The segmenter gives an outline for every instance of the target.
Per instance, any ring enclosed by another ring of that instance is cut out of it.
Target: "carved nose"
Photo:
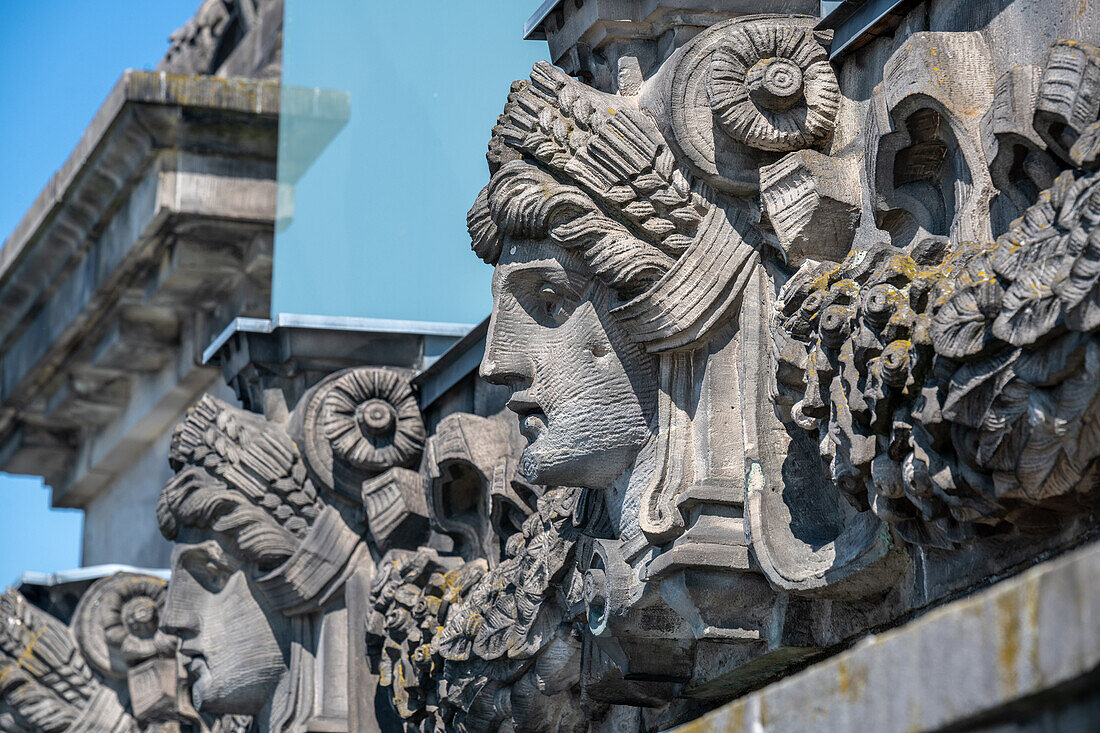
[[[197,634],[199,621],[198,616],[192,604],[186,599],[189,595],[184,587],[186,583],[183,573],[177,570],[169,584],[165,598],[164,606],[160,615],[157,636],[165,635],[169,637],[189,638]]]
[[[486,339],[486,347],[479,369],[479,374],[482,379],[493,384],[508,386],[514,390],[530,384],[534,376],[534,366],[530,358],[523,349],[521,337],[505,324],[501,311],[506,310],[502,308],[494,311],[491,317]]]
[[[515,388],[524,383],[530,382],[530,377],[518,366],[513,361],[510,365],[502,360],[490,358],[488,350],[480,365],[479,374],[484,380],[492,384],[507,386]]]

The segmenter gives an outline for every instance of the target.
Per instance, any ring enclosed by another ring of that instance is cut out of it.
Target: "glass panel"
[[[491,128],[502,108],[511,81],[526,77],[532,64],[547,53],[545,41],[522,41],[522,28],[532,3],[501,0],[461,3],[430,0],[421,3],[367,2],[363,0],[287,0],[284,31],[283,94],[279,157],[280,200],[275,247],[272,312],[474,323],[488,315],[490,269],[471,254],[464,216],[488,177],[484,155]]]

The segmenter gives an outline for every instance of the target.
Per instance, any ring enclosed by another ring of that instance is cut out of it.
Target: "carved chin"
[[[199,712],[218,714],[247,714],[254,715],[258,713],[268,692],[268,685],[263,684],[264,680],[251,679],[254,675],[250,675],[247,670],[236,669],[226,673],[213,674],[205,659],[198,658],[192,662],[191,675],[191,697],[194,708]]]
[[[630,468],[639,449],[637,445],[602,446],[584,445],[571,441],[564,442],[555,441],[552,433],[543,433],[528,444],[521,455],[519,470],[524,479],[532,483],[548,486],[570,486],[594,489],[606,489],[611,487],[617,478]]]

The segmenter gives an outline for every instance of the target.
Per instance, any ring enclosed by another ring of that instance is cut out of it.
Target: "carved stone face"
[[[185,529],[173,550],[172,574],[160,627],[181,639],[180,652],[186,659],[195,708],[201,712],[258,715],[272,698],[279,682],[287,672],[290,631],[288,619],[270,606],[252,580],[253,567],[232,553],[209,531]]]
[[[521,473],[530,481],[540,484],[607,488],[628,469],[649,437],[656,402],[657,360],[632,341],[610,313],[615,296],[578,257],[552,242],[507,238],[495,270],[492,288],[494,303],[480,375],[488,381],[510,387],[513,393],[508,405],[520,418],[521,430],[528,443],[521,460]]]

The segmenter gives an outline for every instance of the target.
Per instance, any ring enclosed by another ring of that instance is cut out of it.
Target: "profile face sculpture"
[[[165,534],[180,541],[166,624],[183,637],[197,703],[209,710],[254,711],[264,728],[311,730],[309,706],[290,698],[310,673],[301,661],[320,647],[311,631],[362,534],[380,557],[363,605],[348,609],[348,640],[368,634],[378,682],[407,731],[578,731],[668,729],[781,673],[1001,574],[1073,545],[1096,519],[1053,512],[1091,492],[1100,459],[1100,270],[1094,234],[1100,208],[1100,122],[1065,90],[1096,100],[1100,52],[1073,41],[1056,43],[1042,69],[1013,67],[996,86],[988,42],[980,33],[914,33],[890,53],[881,75],[848,74],[847,83],[877,85],[843,96],[815,17],[738,16],[698,32],[631,80],[641,61],[606,58],[625,83],[594,88],[543,62],[512,89],[489,145],[489,180],[467,217],[475,253],[493,267],[493,307],[480,374],[510,389],[508,405],[525,440],[516,472],[515,423],[494,416],[446,414],[428,441],[419,471],[411,470],[425,438],[410,386],[393,379],[339,377],[295,433],[206,399],[186,421],[172,456],[182,470],[162,495],[159,515]],[[362,503],[365,517],[341,551],[333,513],[305,477]],[[1033,181],[1013,179],[1020,140],[1034,148]],[[1018,186],[1017,197],[997,199],[995,178]],[[256,658],[238,661],[213,650],[226,645]],[[388,443],[373,433],[399,424]],[[395,409],[375,409],[382,390]],[[1038,527],[1035,544],[1015,535]],[[1063,515],[1079,523],[1050,528]]]
[[[649,439],[655,405],[656,361],[633,342],[611,314],[616,295],[595,277],[580,258],[546,237],[538,240],[507,237],[493,276],[494,305],[480,374],[490,382],[506,385],[513,391],[507,406],[519,416],[521,432],[528,442],[519,466],[525,478],[535,483],[606,488],[630,468],[639,450]]]
[[[289,620],[272,607],[254,581],[261,572],[254,560],[241,556],[240,550],[226,545],[221,537],[213,532],[188,528],[179,535],[172,559],[172,580],[161,628],[180,639],[179,653],[185,658],[195,709],[203,713],[229,713],[259,716],[289,672],[289,650],[291,631]]]
[[[563,594],[560,626],[543,618],[508,658],[533,658],[563,628],[583,629],[581,686],[592,699],[647,706],[676,695],[670,685],[687,685],[698,698],[736,690],[736,655],[763,662],[763,645],[797,657],[812,634],[784,610],[784,597],[906,605],[926,591],[905,589],[911,545],[926,553],[1047,521],[1041,502],[1085,489],[1084,475],[1100,448],[1051,439],[1058,418],[1038,420],[1023,404],[1058,404],[1064,415],[1091,415],[1096,367],[1095,318],[1083,296],[1096,282],[1091,266],[1074,265],[1081,286],[1049,296],[1026,271],[1041,228],[1057,218],[1060,237],[1082,242],[1091,223],[1077,220],[1095,195],[1097,122],[1062,159],[1071,167],[1043,198],[1039,178],[1029,195],[997,197],[992,178],[1005,178],[1010,145],[1026,138],[1037,160],[1069,107],[1056,93],[1064,70],[1098,62],[1071,42],[1053,46],[1047,69],[1012,70],[995,88],[986,40],[979,33],[917,34],[893,51],[878,87],[844,97],[815,18],[747,15],[709,27],[647,69],[644,59],[609,61],[599,90],[543,62],[513,87],[488,145],[489,181],[467,216],[474,252],[494,269],[493,308],[480,374],[507,387],[527,445],[520,466],[525,479],[545,486],[599,489],[606,515],[578,513],[546,533],[576,555],[524,593]],[[547,538],[532,531],[470,591],[471,607],[449,613],[438,647],[448,662],[495,659],[496,648],[475,631],[502,622],[481,602],[510,566],[541,562]],[[947,85],[923,61],[952,48],[957,84]],[[928,149],[943,151],[942,166],[928,168]],[[487,715],[475,703],[455,703],[466,715]],[[1025,81],[1050,92],[1027,98]]]
[[[204,395],[175,430],[169,456],[177,472],[159,496],[157,514],[162,534],[176,543],[161,630],[179,640],[177,651],[188,678],[193,706],[201,714],[251,715],[258,730],[298,731],[326,729],[367,730],[371,698],[332,691],[371,680],[362,640],[365,595],[374,567],[364,539],[365,529],[358,499],[363,479],[418,459],[424,428],[405,373],[398,370],[361,368],[334,373],[304,395],[294,410],[275,422]],[[389,420],[359,420],[377,414]]]
[[[163,534],[177,541],[172,560],[172,575],[161,620],[162,630],[180,639],[178,650],[187,668],[194,707],[201,713],[252,715],[263,721],[291,717],[293,677],[292,645],[310,645],[310,625],[277,609],[270,589],[263,580],[292,556],[324,508],[312,486],[304,485],[305,469],[289,437],[272,429],[263,419],[205,396],[192,410],[173,436],[171,458],[180,470],[162,491],[158,504],[158,518]]]

